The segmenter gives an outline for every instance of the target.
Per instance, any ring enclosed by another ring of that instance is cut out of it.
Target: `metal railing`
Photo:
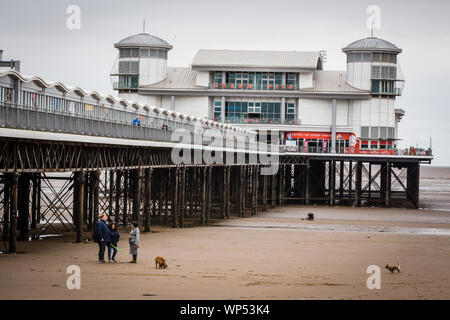
[[[152,141],[167,142],[177,142],[172,140],[172,134],[176,129],[168,125],[167,129],[163,129],[154,125],[140,124],[135,124],[122,120],[113,120],[96,118],[84,115],[79,115],[66,111],[49,109],[38,107],[33,107],[5,102],[0,102],[0,127],[41,131],[48,132],[64,133],[115,138]],[[258,143],[253,141],[247,136],[245,136],[245,144],[243,145],[242,140],[243,136],[235,135],[230,139],[226,139],[225,133],[223,133],[223,147],[227,147],[231,146],[235,149],[242,148],[245,145],[245,150],[258,150]],[[194,131],[189,132],[185,129],[190,136],[187,140],[194,144],[199,140],[203,146],[209,145],[214,138],[209,134],[205,134],[205,130],[210,128],[203,128],[193,127]],[[274,145],[272,148],[268,147],[268,150],[279,151],[279,145]],[[199,129],[202,132],[194,132]]]

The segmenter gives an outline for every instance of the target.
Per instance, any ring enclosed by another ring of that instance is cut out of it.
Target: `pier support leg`
[[[3,209],[3,239],[1,239],[5,242],[9,240],[10,216],[10,205],[11,183],[11,174],[5,174],[4,177],[4,188]]]
[[[32,190],[31,197],[32,201],[31,206],[31,230],[35,230],[37,226],[38,209],[38,205],[39,189],[38,182],[40,173],[36,173],[38,174],[33,174],[31,179],[32,181]]]
[[[361,207],[361,197],[362,177],[362,162],[358,161],[356,163],[355,182],[355,196],[354,205],[357,207]]]
[[[18,226],[20,231],[19,236],[19,241],[29,241],[29,223],[30,205],[29,201],[30,195],[30,174],[23,173],[19,176],[18,185]]]
[[[230,197],[231,177],[230,173],[231,169],[229,166],[225,166],[225,211],[225,216],[226,218],[230,218]]]
[[[128,202],[129,186],[130,174],[129,170],[125,170],[123,174],[124,174],[123,181],[124,185],[123,192],[123,203],[122,218],[123,226],[127,226],[128,222]]]
[[[390,162],[387,162],[386,165],[386,170],[385,175],[386,173],[385,184],[385,194],[384,198],[385,202],[385,207],[389,208],[391,205],[391,166]]]
[[[132,183],[133,189],[133,221],[139,223],[140,221],[141,193],[141,171],[140,169],[136,169],[133,173],[133,179]]]
[[[344,177],[345,167],[345,163],[344,161],[340,161],[340,167],[339,165],[340,170],[339,189],[339,197],[341,202],[344,196]]]
[[[178,203],[179,183],[179,167],[175,167],[177,168],[173,168],[172,185],[172,200],[171,204],[172,224],[173,228],[177,228],[178,226]]]
[[[17,244],[17,216],[18,194],[18,185],[19,175],[16,173],[14,173],[9,176],[10,193],[9,210],[10,215],[9,219],[10,223],[9,228],[9,253],[16,253],[17,251],[16,242]]]
[[[206,210],[207,204],[206,200],[207,186],[207,169],[208,168],[204,167],[200,169],[202,171],[201,178],[201,217],[200,222],[202,226],[205,226],[206,222]]]
[[[263,192],[262,199],[262,211],[267,211],[268,207],[268,177],[267,175],[263,175],[262,178],[263,182],[262,191]]]
[[[206,220],[206,224],[209,225],[211,220],[212,200],[212,166],[209,166],[207,169],[207,186],[208,184],[207,191],[207,203]]]
[[[108,171],[105,172],[105,177],[109,174],[109,188],[108,199],[109,205],[108,210],[108,214],[111,220],[113,216],[113,209],[114,199],[113,195],[114,185],[114,171],[112,170]]]
[[[83,218],[84,214],[83,211],[85,207],[84,204],[85,175],[84,172],[75,172],[74,177],[73,205],[73,216],[76,222],[76,234],[77,232],[76,242],[79,243],[83,242],[83,223],[84,225]]]
[[[119,223],[121,210],[120,201],[122,194],[121,179],[122,181],[122,171],[118,170],[114,172],[116,173],[115,187],[115,206],[114,219],[115,223]]]
[[[305,168],[305,185],[305,205],[310,205],[311,203],[311,181],[313,180],[311,176],[311,169],[309,161],[307,165]]]
[[[412,163],[414,164],[408,164],[407,169],[407,196],[408,200],[412,203],[415,208],[419,208],[419,191],[420,169],[420,164],[416,163]]]
[[[334,206],[335,202],[335,188],[336,180],[336,164],[334,160],[331,160],[329,163],[329,204],[330,206]]]
[[[145,183],[144,192],[144,209],[145,223],[145,227],[144,232],[151,232],[150,226],[151,222],[150,216],[151,212],[151,195],[152,173],[152,168],[145,169],[144,185]],[[159,207],[158,209],[159,217],[160,219],[161,209],[161,202],[159,202]]]
[[[181,195],[180,204],[181,202],[180,211],[180,227],[184,229],[184,224],[186,209],[186,167],[184,166],[180,169],[181,179],[181,185],[180,189]]]

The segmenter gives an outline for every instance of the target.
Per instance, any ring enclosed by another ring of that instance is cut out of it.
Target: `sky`
[[[261,0],[257,1],[237,0],[166,0],[162,1],[72,0],[0,0],[0,49],[4,49],[4,59],[21,59],[21,73],[32,75],[102,93],[116,95],[112,89],[109,74],[117,56],[117,51],[113,45],[125,37],[142,32],[145,19],[147,32],[167,41],[175,47],[169,54],[168,65],[172,67],[188,67],[198,49],[231,49],[308,51],[327,50],[326,70],[346,70],[346,58],[341,49],[351,42],[369,36],[370,31],[365,24],[369,16],[365,10],[371,5],[377,5],[381,11],[381,28],[375,31],[375,36],[388,40],[404,50],[398,59],[406,82],[402,97],[397,98],[397,107],[404,109],[406,113],[399,126],[400,147],[415,145],[429,147],[431,137],[434,156],[433,165],[450,165],[450,79],[450,49],[450,0],[395,0],[340,0],[305,1],[301,0]],[[66,9],[73,4],[80,8],[80,29],[69,29],[66,24],[71,15]]]

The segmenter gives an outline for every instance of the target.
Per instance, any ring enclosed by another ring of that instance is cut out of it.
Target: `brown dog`
[[[396,270],[398,274],[400,271],[400,265],[398,261],[397,264],[392,266],[387,264],[386,263],[385,268],[389,270],[392,273],[394,273]]]
[[[166,269],[168,266],[164,258],[160,256],[157,256],[155,259],[156,270],[157,268],[158,270],[158,265],[160,269]]]

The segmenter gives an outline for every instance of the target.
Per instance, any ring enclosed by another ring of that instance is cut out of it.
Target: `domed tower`
[[[397,62],[397,56],[403,51],[393,44],[385,40],[373,37],[357,40],[341,50],[347,54],[347,82],[354,87],[364,90],[370,90],[375,93],[397,94],[401,94],[400,90],[395,90],[396,86],[395,82],[404,80],[399,77],[401,75]],[[387,81],[387,83],[380,83],[380,81]]]
[[[385,40],[374,37],[369,37],[351,43],[341,50],[347,55],[347,70],[346,77],[349,84],[359,89],[370,91],[371,95],[371,100],[351,101],[350,106],[352,114],[351,118],[351,122],[358,136],[365,141],[363,148],[372,149],[390,149],[397,137],[397,119],[395,115],[395,103],[396,97],[401,95],[404,84],[404,80],[398,62],[398,55],[403,51],[392,43]]]
[[[120,97],[134,101],[141,102],[137,93],[139,86],[154,84],[161,81],[167,77],[167,65],[168,51],[173,48],[169,43],[155,36],[145,33],[141,33],[136,35],[130,36],[120,41],[113,46],[119,50],[119,54],[113,67],[111,74],[111,79],[114,89],[118,91]]]

